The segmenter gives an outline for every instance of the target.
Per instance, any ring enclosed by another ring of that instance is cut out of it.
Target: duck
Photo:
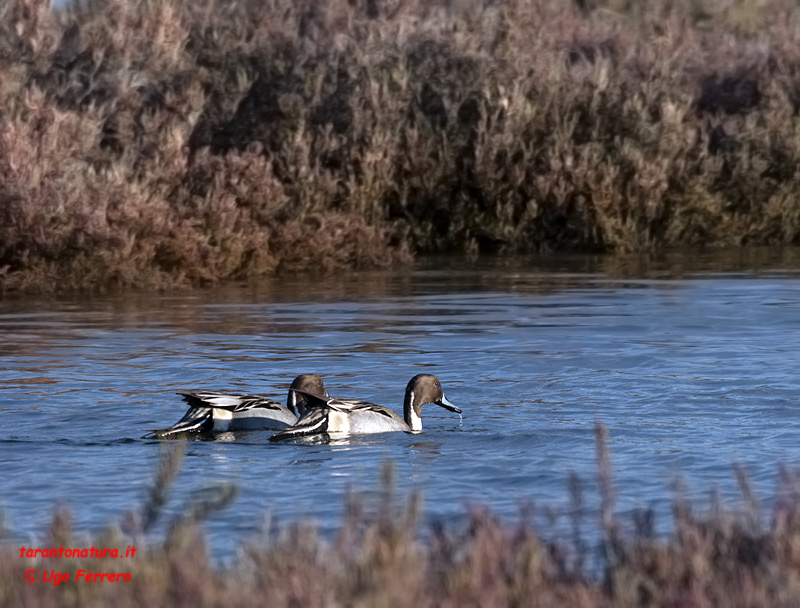
[[[332,398],[309,394],[304,395],[308,405],[306,411],[295,424],[280,431],[270,437],[270,441],[275,442],[324,433],[331,435],[378,433],[397,431],[412,433],[418,433],[422,431],[421,409],[424,404],[434,403],[446,409],[460,414],[461,410],[446,399],[439,378],[430,374],[418,374],[409,381],[405,391],[403,418],[390,409],[364,400]]]
[[[316,374],[303,374],[296,377],[289,388],[286,406],[263,395],[235,394],[206,390],[178,392],[189,405],[189,409],[181,419],[169,428],[154,430],[144,435],[142,439],[167,438],[183,433],[200,432],[221,432],[235,430],[281,430],[295,424],[306,411],[308,398],[325,399],[330,398],[321,377]]]

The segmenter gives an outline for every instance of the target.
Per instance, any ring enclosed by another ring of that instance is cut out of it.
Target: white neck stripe
[[[410,394],[408,417],[407,423],[412,431],[422,431],[422,422],[420,416],[417,415],[414,405],[415,403],[414,393],[413,390]]]

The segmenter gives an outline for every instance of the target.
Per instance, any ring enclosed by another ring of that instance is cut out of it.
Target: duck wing
[[[272,435],[269,439],[270,442],[276,442],[318,434],[327,433],[329,412],[324,407],[315,407],[306,410],[305,414],[295,424]]]
[[[270,410],[282,411],[286,409],[284,405],[263,395],[239,394],[233,394],[214,391],[187,391],[178,393],[191,406],[224,409],[234,413],[258,408]]]

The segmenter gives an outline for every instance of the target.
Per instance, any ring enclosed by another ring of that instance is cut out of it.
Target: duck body
[[[232,394],[213,391],[178,392],[190,406],[185,415],[176,424],[169,428],[172,432],[203,431],[212,431],[219,432],[232,430],[255,429],[278,430],[294,424],[298,418],[287,406],[262,395],[246,395]]]
[[[206,432],[222,432],[236,430],[281,430],[293,425],[306,410],[306,395],[322,398],[329,397],[321,378],[315,374],[303,374],[295,379],[289,389],[286,406],[263,395],[237,394],[206,390],[178,392],[190,406],[183,418],[170,427],[150,432],[143,438],[167,438],[183,433]]]
[[[308,408],[295,424],[273,435],[269,441],[276,441],[324,433],[334,435],[379,433],[398,431],[415,433],[422,431],[421,408],[425,403],[435,403],[448,410],[460,413],[462,411],[447,400],[437,377],[427,374],[421,374],[414,377],[407,386],[404,403],[404,414],[402,418],[391,409],[363,400],[329,398],[325,399],[310,395],[304,395],[308,404]]]
[[[315,402],[297,422],[295,426],[300,435],[316,434],[318,432],[341,434],[353,434],[376,433],[395,431],[411,432],[411,428],[401,417],[391,410],[367,401],[331,398],[323,403]]]

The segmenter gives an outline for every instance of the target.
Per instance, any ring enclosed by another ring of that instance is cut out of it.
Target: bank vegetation
[[[46,0],[6,0],[0,7],[0,288],[6,291],[96,290],[130,287],[159,288],[255,278],[282,272],[382,267],[409,262],[415,255],[439,252],[544,254],[556,251],[642,251],[700,246],[792,245],[800,244],[800,122],[800,9],[789,0],[574,0],[243,0],[78,0],[55,8]]]

